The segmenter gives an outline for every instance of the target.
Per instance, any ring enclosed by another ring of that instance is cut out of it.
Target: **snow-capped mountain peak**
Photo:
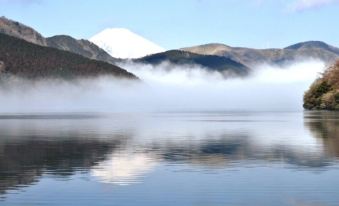
[[[165,51],[163,48],[152,42],[134,33],[127,29],[121,28],[109,28],[111,29],[106,29],[92,37],[90,41],[102,48],[112,56],[118,58],[139,58],[147,55],[161,52]]]

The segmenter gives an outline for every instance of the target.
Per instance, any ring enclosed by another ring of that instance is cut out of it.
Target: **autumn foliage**
[[[312,109],[335,110],[339,110],[339,60],[334,65],[330,66],[322,75],[322,76],[315,81],[311,86],[309,90],[305,93],[304,98],[304,108],[312,110]]]

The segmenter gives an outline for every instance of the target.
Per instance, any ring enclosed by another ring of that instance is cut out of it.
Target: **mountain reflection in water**
[[[69,181],[78,173],[88,173],[91,180],[108,184],[118,185],[127,185],[144,182],[144,178],[152,178],[152,173],[161,169],[164,165],[176,167],[182,165],[198,172],[202,170],[219,171],[240,167],[269,167],[277,164],[293,170],[325,171],[335,169],[338,164],[339,146],[338,136],[339,128],[339,114],[329,112],[279,113],[216,112],[212,113],[185,113],[135,114],[90,115],[86,114],[58,115],[44,115],[16,116],[4,115],[0,117],[0,192],[5,198],[7,191],[14,191],[20,188],[35,185],[46,176]]]

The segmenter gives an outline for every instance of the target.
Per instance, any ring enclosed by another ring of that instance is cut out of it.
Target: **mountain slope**
[[[13,75],[26,78],[61,78],[70,79],[80,77],[90,77],[102,75],[108,75],[121,78],[138,79],[134,75],[119,67],[103,62],[88,59],[79,55],[72,53],[52,48],[41,46],[10,36],[4,34],[0,34],[0,76]]]
[[[39,33],[30,27],[18,22],[8,19],[4,17],[0,17],[0,33],[6,34],[14,37],[19,38],[38,45],[51,47],[62,50],[67,51],[81,55],[88,58],[107,62],[113,64],[118,60],[112,57],[106,52],[91,42],[86,40],[78,40],[66,35],[59,35],[48,38],[45,38]]]
[[[0,33],[3,33],[14,37],[23,39],[29,42],[43,46],[47,45],[45,38],[39,33],[30,27],[27,26],[18,22],[10,20],[5,17],[0,17]]]
[[[116,58],[139,58],[148,55],[156,53],[163,52],[164,49],[152,42],[126,29],[120,28],[113,28],[111,29],[106,29],[92,37],[90,41],[102,48],[112,56]]]
[[[55,48],[66,51],[72,52],[83,56],[88,58],[107,62],[113,64],[117,61],[117,59],[112,57],[106,52],[102,49],[98,47],[98,46],[87,40],[78,40],[66,35],[59,35],[51,37],[50,37],[46,39],[47,41],[47,46]]]
[[[249,67],[252,67],[258,64],[264,63],[277,64],[281,64],[292,61],[307,58],[311,58],[323,60],[327,63],[331,63],[335,61],[339,56],[339,49],[329,45],[323,42],[315,41],[309,41],[300,43],[281,49],[257,49],[237,47],[231,47],[226,45],[220,44],[209,44],[183,48],[180,50],[206,55],[215,55],[228,57],[245,65]]]
[[[145,63],[156,65],[161,63],[167,61],[174,64],[183,65],[189,65],[187,64],[197,65],[206,68],[211,71],[217,71],[223,73],[228,72],[237,75],[244,75],[248,74],[249,70],[247,67],[239,63],[228,58],[214,55],[203,55],[177,50],[172,50],[161,53],[154,54],[136,60],[134,61]]]

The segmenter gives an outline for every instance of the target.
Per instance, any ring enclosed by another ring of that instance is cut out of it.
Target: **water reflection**
[[[33,118],[14,116],[7,116],[0,119],[0,193],[37,183],[46,174],[59,178],[70,177],[77,172],[89,173],[95,181],[119,185],[127,185],[140,182],[146,176],[151,175],[156,168],[162,165],[187,165],[194,169],[208,168],[212,170],[236,167],[253,167],[274,164],[280,164],[284,167],[294,167],[295,169],[312,170],[318,169],[325,170],[328,166],[336,164],[339,153],[339,115],[335,113],[307,113],[303,114],[285,113],[278,114],[266,113],[255,114],[247,113],[213,113],[189,114],[115,115],[102,117],[89,115],[82,116],[76,115],[58,116],[54,118],[50,116],[33,116]]]
[[[102,161],[105,159],[105,155],[112,153],[123,141],[121,137],[112,139],[109,141],[98,141],[96,140],[71,138],[66,140],[61,137],[55,137],[56,141],[44,140],[33,136],[31,137],[27,137],[23,140],[13,140],[1,138],[0,147],[0,192],[2,193],[7,189],[11,189],[17,187],[31,184],[38,180],[43,173],[46,173],[60,177],[72,176],[76,171],[83,170],[88,170],[97,163]]]
[[[316,112],[306,113],[305,116],[305,124],[310,130],[315,138],[319,139],[324,146],[324,150],[331,156],[339,157],[339,113],[337,112],[333,112],[319,111],[321,112]]]
[[[190,143],[183,144],[179,143],[176,145],[162,145],[161,152],[163,158],[167,161],[183,162],[191,164],[195,164],[203,166],[210,166],[223,168],[224,167],[232,167],[233,165],[237,166],[240,164],[248,164],[246,165],[255,164],[264,161],[268,163],[281,162],[290,164],[295,166],[304,167],[315,168],[327,166],[330,164],[329,159],[321,150],[313,151],[309,151],[305,149],[300,149],[284,145],[278,145],[270,147],[266,145],[261,145],[253,141],[254,137],[248,137],[233,135],[226,137],[220,137],[220,139],[214,140],[208,140],[200,141],[194,144]]]
[[[143,175],[149,172],[156,166],[157,162],[157,158],[153,154],[138,152],[133,152],[124,151],[120,152],[112,153],[107,160],[101,162],[91,170],[91,174],[95,177],[97,177],[99,181],[106,183],[116,184],[121,185],[127,185],[133,183],[137,183],[142,176]]]

